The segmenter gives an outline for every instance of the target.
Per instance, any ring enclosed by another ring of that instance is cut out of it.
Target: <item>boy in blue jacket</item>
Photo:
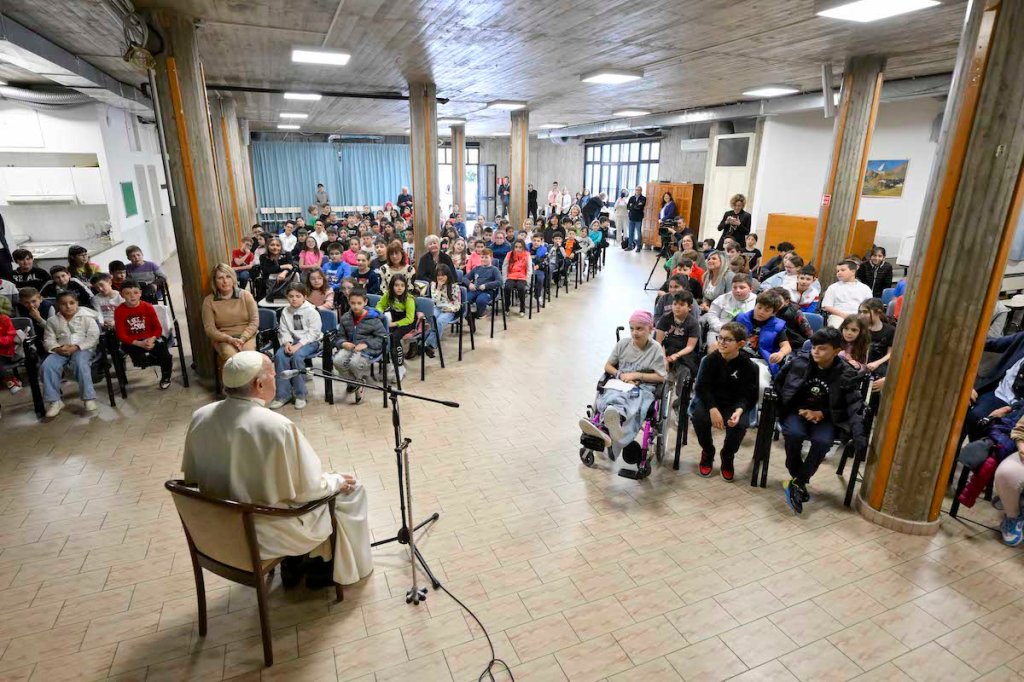
[[[787,337],[786,322],[775,316],[784,304],[782,297],[774,291],[766,291],[757,296],[754,309],[740,314],[734,320],[743,325],[748,333],[748,348],[759,355],[759,359],[766,363],[772,376],[778,373],[781,362],[793,351]]]
[[[500,270],[492,264],[493,251],[489,248],[484,248],[481,257],[481,264],[470,271],[466,278],[470,310],[478,320],[485,315],[487,308],[494,296],[496,291],[500,290],[502,285],[502,279]]]
[[[546,277],[548,254],[548,249],[544,242],[543,234],[538,232],[533,235],[531,242],[528,248],[533,260],[533,268],[535,283],[535,290],[538,294],[538,299],[543,301],[543,294]]]
[[[322,266],[328,286],[337,292],[342,281],[351,275],[352,269],[350,265],[342,260],[343,252],[341,247],[332,245],[328,251],[328,262]]]

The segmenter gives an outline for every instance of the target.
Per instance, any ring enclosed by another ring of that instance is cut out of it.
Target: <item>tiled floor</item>
[[[775,455],[766,491],[744,484],[753,433],[741,453],[736,483],[696,477],[694,445],[685,448],[682,471],[660,470],[642,484],[615,476],[605,459],[589,470],[579,462],[577,420],[588,402],[617,325],[654,297],[640,290],[654,257],[612,250],[602,276],[554,302],[534,320],[510,318],[508,331],[478,342],[459,364],[450,340],[447,370],[430,363],[428,382],[409,381],[406,388],[461,402],[459,411],[404,400],[404,425],[413,442],[414,501],[420,518],[437,509],[442,517],[418,541],[439,577],[480,616],[518,680],[824,680],[857,678],[876,680],[1012,680],[1024,674],[1024,559],[978,526],[947,520],[937,537],[921,538],[888,533],[842,507],[834,460],[825,464],[811,486],[814,499],[801,519],[789,514],[779,489],[781,456]],[[184,431],[192,410],[211,398],[200,388],[157,391],[152,374],[134,369],[130,399],[90,420],[81,417],[75,402],[52,424],[36,424],[23,397],[7,399],[0,443],[0,679],[239,680],[476,680],[489,656],[479,628],[443,593],[435,592],[418,608],[403,603],[410,576],[400,547],[388,546],[375,553],[376,573],[334,605],[324,592],[272,590],[275,666],[263,671],[253,591],[207,576],[211,620],[206,638],[197,637],[193,578],[178,519],[162,483],[177,474]],[[394,533],[398,515],[389,415],[376,401],[327,407],[319,383],[305,412],[287,409],[332,468],[356,471],[371,492],[373,532],[379,538]],[[991,523],[993,512],[977,508],[973,515]]]

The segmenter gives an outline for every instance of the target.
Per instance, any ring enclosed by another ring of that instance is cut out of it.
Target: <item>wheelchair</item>
[[[662,462],[666,453],[669,422],[669,411],[674,390],[671,381],[666,381],[661,384],[649,409],[642,422],[640,444],[633,443],[622,450],[623,460],[628,464],[636,466],[636,470],[622,469],[618,472],[619,476],[639,481],[651,475],[653,461]],[[602,439],[596,436],[584,433],[580,439],[581,446],[579,453],[581,461],[588,467],[593,466],[595,459],[595,453],[611,450]],[[587,405],[587,418],[597,429],[602,427],[601,416],[594,405]],[[598,395],[602,392],[606,383],[611,377],[604,373],[597,386]],[[621,326],[616,329],[617,342],[625,328]]]

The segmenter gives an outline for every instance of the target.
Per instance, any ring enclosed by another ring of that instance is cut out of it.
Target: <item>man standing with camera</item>
[[[627,249],[635,249],[639,253],[642,248],[642,225],[647,199],[643,194],[642,186],[636,186],[633,197],[630,197],[627,203],[628,219],[628,236]]]

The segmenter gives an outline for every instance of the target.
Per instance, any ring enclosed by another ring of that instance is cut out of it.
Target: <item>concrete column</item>
[[[414,202],[414,244],[417,257],[424,252],[424,237],[428,234],[439,234],[439,189],[437,159],[438,139],[436,117],[436,87],[434,83],[409,83],[410,125],[410,150],[412,169],[412,191]]]
[[[885,58],[880,56],[859,56],[847,59],[845,64],[838,111],[834,121],[833,148],[823,191],[813,254],[800,254],[806,258],[812,258],[817,269],[823,290],[835,280],[835,264],[847,254],[856,220],[873,130],[875,124],[883,79]]]
[[[865,517],[888,528],[919,534],[935,533],[953,459],[1013,235],[1024,201],[1024,72],[1024,2],[972,2],[959,45],[959,53],[914,249],[906,296],[857,506]]]
[[[245,196],[244,203],[245,215],[249,216],[248,220],[247,229],[259,221],[257,201],[254,186],[250,140],[250,132],[248,119],[238,118],[237,123],[240,148],[240,164],[242,168],[241,176],[244,184]]]
[[[528,182],[527,173],[529,165],[529,111],[525,109],[511,111],[510,158],[510,175],[511,190],[509,208],[509,220],[514,229],[518,231],[527,215],[527,206]]]
[[[465,123],[450,126],[452,153],[452,192],[454,208],[465,218],[466,209],[465,180],[466,147],[465,142]]]
[[[193,361],[200,376],[212,377],[214,372],[213,352],[202,327],[201,314],[202,301],[211,288],[211,269],[219,262],[226,262],[230,254],[224,239],[223,222],[215,166],[207,96],[193,18],[171,10],[155,9],[150,12],[150,23],[162,34],[164,49],[156,58],[155,79],[171,175],[176,201],[171,213],[182,276],[185,303]]]

